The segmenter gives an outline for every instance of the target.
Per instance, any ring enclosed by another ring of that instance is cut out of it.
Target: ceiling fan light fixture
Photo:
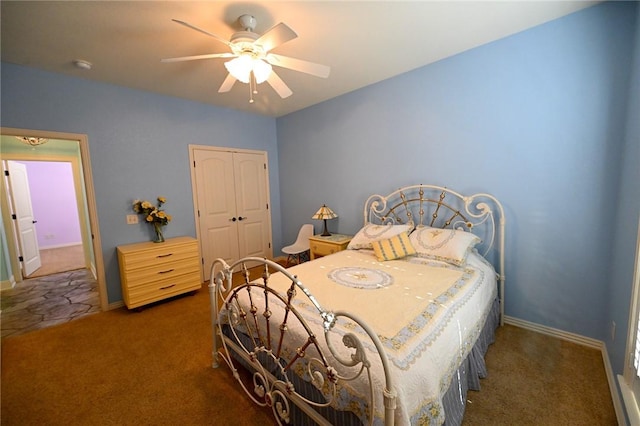
[[[252,62],[252,58],[246,55],[242,55],[224,63],[225,67],[230,74],[239,81],[245,83],[249,83],[250,77],[250,73],[253,67]]]
[[[268,79],[272,71],[272,66],[268,63],[262,60],[258,59],[253,62],[253,71],[256,81],[256,83],[260,84]]]
[[[271,65],[260,59],[256,59],[248,55],[241,55],[225,63],[225,67],[231,75],[239,81],[249,84],[250,81],[252,71],[258,84],[259,84],[267,80],[272,71]]]
[[[256,21],[255,17],[248,15],[242,15],[238,21],[242,30],[232,34],[229,41],[219,36],[177,19],[173,19],[174,22],[211,37],[226,45],[231,51],[224,53],[215,53],[163,59],[160,62],[175,62],[219,58],[230,58],[224,65],[228,73],[218,90],[218,93],[228,93],[237,81],[244,83],[249,85],[250,97],[249,103],[253,103],[253,95],[257,93],[257,85],[266,81],[283,100],[292,95],[292,91],[273,69],[272,65],[282,68],[304,73],[323,78],[327,78],[331,69],[328,66],[271,53],[273,49],[298,37],[296,33],[287,25],[281,22],[260,35],[254,32]]]

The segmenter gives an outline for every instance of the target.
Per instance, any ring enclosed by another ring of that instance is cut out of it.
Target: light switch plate
[[[128,215],[126,216],[127,222],[127,224],[137,224],[138,222],[138,217],[139,216],[131,214],[133,215]]]

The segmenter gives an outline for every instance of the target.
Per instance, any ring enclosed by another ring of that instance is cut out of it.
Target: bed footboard
[[[224,361],[232,371],[235,378],[250,398],[258,405],[270,407],[278,424],[290,424],[291,403],[298,407],[318,424],[331,424],[317,409],[336,406],[340,398],[344,399],[346,389],[367,389],[368,395],[362,395],[363,404],[356,403],[350,404],[363,423],[372,425],[376,417],[387,426],[393,425],[396,402],[396,393],[390,372],[388,359],[379,338],[368,325],[355,316],[343,311],[327,312],[297,277],[278,264],[269,260],[251,257],[239,260],[230,265],[220,258],[214,261],[211,272],[210,293],[214,368]],[[287,289],[274,289],[268,281],[273,272],[284,274],[290,284]],[[294,376],[311,383],[318,391],[314,397],[300,392],[295,385]],[[311,312],[322,326],[324,339],[317,337],[302,312],[304,308],[306,317]],[[361,328],[360,333],[335,333],[337,321]],[[243,380],[239,369],[239,358],[251,369],[251,380]],[[261,269],[262,277],[251,282],[248,264]],[[367,335],[367,341],[360,340],[362,335]],[[376,378],[374,371],[382,372]]]

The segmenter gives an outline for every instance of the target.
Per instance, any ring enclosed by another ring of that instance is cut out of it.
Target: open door
[[[7,178],[8,186],[8,191],[15,214],[13,220],[18,241],[23,277],[27,277],[41,267],[41,262],[35,226],[37,221],[35,220],[32,207],[26,167],[22,164],[14,161],[7,161],[8,174]]]
[[[83,245],[87,257],[86,261],[97,281],[101,308],[104,311],[122,306],[121,302],[114,302],[113,307],[109,303],[107,292],[105,270],[95,194],[87,135],[81,134],[0,127],[0,142],[2,146],[3,165],[7,161],[15,160],[38,161],[71,161],[76,185],[77,200],[81,224]],[[16,281],[22,281],[21,274],[17,271],[23,267],[17,260],[18,247],[18,235],[9,218],[9,206],[10,200],[7,185],[2,185],[2,197],[0,197],[4,229],[7,234],[7,241],[11,272],[15,277]],[[42,149],[35,150],[18,141],[15,136],[42,137],[50,140]]]

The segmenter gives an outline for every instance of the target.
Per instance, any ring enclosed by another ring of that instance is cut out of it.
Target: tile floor
[[[100,312],[100,305],[96,282],[88,269],[80,269],[36,278],[28,279],[16,284],[13,289],[5,290],[0,294],[0,304],[1,338],[12,336],[62,323],[90,314]]]

